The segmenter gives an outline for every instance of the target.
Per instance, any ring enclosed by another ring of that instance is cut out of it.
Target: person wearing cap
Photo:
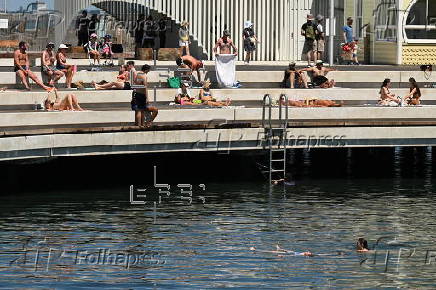
[[[100,65],[100,59],[99,44],[97,38],[98,38],[97,34],[93,33],[94,34],[91,34],[89,42],[86,44],[86,48],[90,57],[93,59],[93,64],[96,65],[96,64]]]
[[[314,18],[312,14],[308,14],[307,17],[307,21],[301,28],[301,35],[305,37],[305,40],[303,48],[303,54],[305,54],[307,58],[309,68],[312,64],[311,63],[312,58],[315,64],[317,59],[316,50],[317,26],[314,22]]]
[[[319,60],[318,60],[315,67],[308,68],[302,69],[299,71],[300,73],[304,71],[306,72],[310,72],[313,74],[312,83],[316,86],[322,88],[332,88],[336,85],[334,80],[328,80],[326,76],[328,72],[336,70],[332,68],[327,68],[323,66],[323,61]]]
[[[66,53],[68,48],[65,44],[61,44],[56,55],[56,60],[57,60],[56,64],[56,68],[64,73],[66,78],[66,84],[67,88],[71,88],[72,82],[73,77],[76,70],[76,66],[68,64],[67,61]]]
[[[317,27],[316,46],[316,51],[317,55],[316,59],[321,60],[325,59],[324,58],[325,44],[325,37],[324,28],[322,24],[324,17],[321,15],[317,15],[316,19],[317,23]]]
[[[181,87],[179,89],[178,88],[176,93],[175,102],[176,104],[185,105],[198,105],[198,103],[194,103],[193,100],[193,98],[191,92],[189,88],[189,83],[185,81],[181,83]]]
[[[47,76],[49,80],[49,85],[52,86],[62,77],[65,75],[62,71],[56,69],[55,65],[56,59],[55,54],[53,50],[55,46],[53,42],[49,42],[51,43],[48,43],[45,50],[43,50],[41,58],[41,73],[47,75]]]
[[[348,17],[347,20],[347,26],[346,24],[343,28],[343,32],[344,42],[347,44],[353,43],[354,40],[353,35],[353,26],[352,28],[353,23],[353,19],[352,17]]]
[[[244,63],[248,65],[251,59],[252,54],[256,49],[256,44],[258,40],[255,34],[252,21],[247,20],[244,24],[243,36],[244,42],[244,49],[246,52],[246,56],[245,61]]]
[[[189,29],[189,23],[185,21],[183,21],[179,30],[179,48],[180,46],[179,56],[182,57],[183,55],[184,50],[186,51],[186,55],[190,55],[190,51],[189,47],[190,43],[190,33],[188,27]]]
[[[30,78],[38,85],[45,90],[49,91],[53,88],[47,86],[40,80],[37,77],[30,69],[30,65],[29,58],[27,53],[28,45],[26,42],[22,41],[19,43],[19,47],[14,53],[14,71],[21,80],[26,89],[30,91],[31,90],[30,86],[28,82],[28,78]]]
[[[305,87],[303,88],[308,88],[307,80],[306,76],[302,73],[296,70],[296,64],[297,63],[294,62],[290,63],[288,69],[286,69],[284,74],[284,78],[282,82],[282,88],[300,88]]]

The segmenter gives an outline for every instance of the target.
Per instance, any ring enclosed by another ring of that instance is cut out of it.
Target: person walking
[[[246,53],[245,64],[248,65],[252,57],[253,52],[256,50],[256,44],[258,40],[255,34],[252,21],[245,21],[243,33],[244,45],[244,49]]]
[[[190,42],[189,23],[185,21],[184,22],[183,21],[179,30],[179,42],[180,50],[179,55],[180,57],[183,56],[183,51],[185,48],[186,52],[186,55],[190,55],[189,44],[190,46]]]
[[[317,27],[316,46],[316,52],[317,56],[316,59],[319,60],[323,60],[324,58],[325,44],[325,37],[324,28],[322,24],[324,17],[321,15],[317,15],[316,19],[317,23]]]
[[[308,65],[310,68],[312,65],[311,61],[313,58],[313,63],[316,63],[317,58],[316,55],[316,46],[317,28],[316,24],[314,22],[314,18],[312,14],[308,14],[307,17],[307,22],[302,26],[301,31],[301,35],[305,37],[305,40],[303,48],[303,55],[304,53],[307,57]]]

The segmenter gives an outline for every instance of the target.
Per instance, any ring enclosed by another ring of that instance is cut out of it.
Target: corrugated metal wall
[[[111,11],[115,11],[117,18],[126,17],[134,19],[138,13],[134,8],[141,4],[145,13],[147,9],[152,9],[158,12],[169,16],[178,23],[186,20],[191,24],[190,29],[192,36],[197,40],[210,60],[213,56],[212,49],[216,40],[225,28],[230,30],[234,41],[240,51],[239,58],[243,60],[243,44],[242,33],[244,21],[251,20],[255,25],[255,30],[261,42],[254,56],[255,60],[267,61],[284,60],[301,60],[301,52],[303,47],[304,39],[300,34],[301,27],[305,21],[307,13],[328,15],[328,0],[198,0],[128,0],[120,1],[86,0],[56,0],[55,5],[57,10],[64,12],[65,16],[65,24],[59,28],[57,42],[60,43],[67,30],[79,11],[95,3],[107,2],[111,7]],[[342,5],[342,15],[338,15],[338,25],[342,24],[343,12],[343,0],[335,0]]]

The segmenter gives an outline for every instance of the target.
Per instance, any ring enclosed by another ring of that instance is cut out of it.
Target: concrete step
[[[296,127],[299,122],[322,122],[330,125],[345,126],[345,123],[351,124],[364,122],[368,126],[379,124],[388,126],[395,123],[402,124],[412,123],[427,124],[436,124],[436,106],[425,106],[423,107],[355,107],[333,108],[289,108],[289,117]],[[4,113],[0,114],[0,127],[2,131],[13,130],[28,130],[33,127],[37,128],[58,127],[103,126],[111,127],[132,124],[134,117],[133,111],[95,111],[73,112],[36,112]],[[214,122],[221,124],[236,122],[251,122],[259,124],[262,119],[262,108],[234,108],[206,108],[186,109],[174,108],[160,111],[156,120],[156,124],[177,124],[182,125],[200,123],[210,123]],[[278,119],[278,109],[274,108],[272,113],[274,119]]]
[[[420,71],[335,71],[328,74],[328,79],[333,79],[337,82],[343,84],[348,84],[359,83],[363,85],[367,83],[381,84],[385,78],[390,78],[393,84],[397,84],[402,83],[406,85],[410,77],[414,77],[418,83],[436,83],[436,75],[427,75]],[[236,71],[236,79],[243,84],[260,84],[264,86],[271,85],[278,86],[283,78],[283,71]],[[109,81],[115,81],[118,73],[115,71],[91,71],[84,70],[76,72],[73,81],[82,81],[86,83],[97,82],[104,80]],[[11,72],[0,72],[0,85],[11,85],[20,84],[20,82],[11,68]],[[153,71],[148,74],[148,81],[151,86],[160,82],[166,84],[167,77],[161,72]],[[208,71],[201,77],[216,82],[216,75],[215,71]],[[62,78],[58,83],[65,84],[65,78]],[[41,78],[41,72],[35,72],[38,77]],[[172,71],[169,76],[174,76]]]
[[[355,89],[343,88],[321,89],[243,89],[215,89],[211,90],[213,96],[219,100],[224,100],[230,97],[232,101],[241,102],[255,102],[260,106],[265,94],[269,94],[275,102],[281,94],[287,95],[289,99],[296,100],[303,100],[313,98],[350,102],[356,102],[353,104],[366,104],[367,102],[376,101],[379,97],[378,93],[379,89]],[[91,90],[60,90],[59,95],[63,98],[66,94],[73,93],[78,97],[80,103],[86,106],[86,104],[126,104],[130,103],[132,91],[122,90],[107,90],[103,91]],[[47,97],[47,93],[41,90],[28,92],[24,91],[11,90],[9,91],[0,92],[0,106],[15,106],[41,104]],[[174,100],[177,89],[148,89],[150,102],[154,101],[155,91],[157,102],[167,105]],[[431,101],[436,101],[436,89],[422,89],[422,99],[424,102]],[[408,95],[409,89],[392,89],[392,92],[400,96]],[[193,96],[199,95],[199,89],[192,89],[191,91]]]

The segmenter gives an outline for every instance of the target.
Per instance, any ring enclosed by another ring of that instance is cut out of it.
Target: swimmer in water
[[[356,244],[356,248],[357,252],[368,252],[369,250],[368,244],[366,240],[364,239],[366,238],[361,237],[359,238],[358,239]]]
[[[250,247],[250,251],[255,251],[265,253],[269,253],[283,255],[305,256],[309,257],[313,257],[315,255],[309,251],[303,252],[297,252],[283,249],[277,245],[275,251],[272,251],[258,250],[254,247]]]

